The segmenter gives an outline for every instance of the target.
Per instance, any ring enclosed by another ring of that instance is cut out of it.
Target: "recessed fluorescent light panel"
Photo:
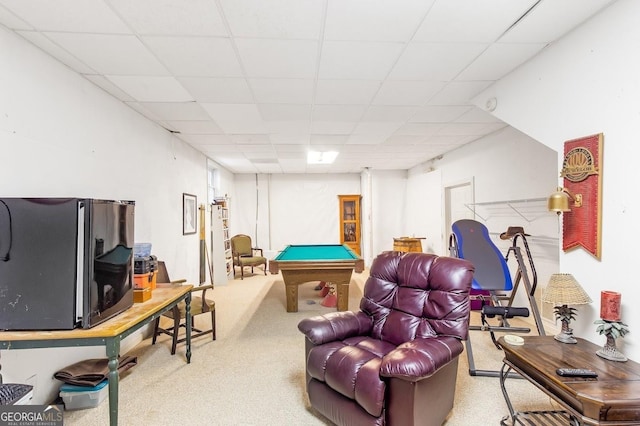
[[[332,164],[338,155],[338,151],[327,151],[323,152],[315,151],[308,151],[307,164]]]

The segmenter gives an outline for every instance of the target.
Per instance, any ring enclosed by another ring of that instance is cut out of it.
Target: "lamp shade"
[[[570,274],[562,273],[552,274],[548,284],[542,296],[542,302],[551,303],[556,306],[561,305],[579,305],[592,303],[591,299],[574,277]]]
[[[561,190],[558,190],[550,195],[548,199],[548,211],[557,212],[567,212],[571,210],[569,206],[570,202],[568,194]]]

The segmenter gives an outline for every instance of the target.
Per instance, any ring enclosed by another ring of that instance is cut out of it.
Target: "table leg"
[[[118,363],[118,359],[120,347],[120,341],[119,337],[113,337],[106,340],[105,344],[109,370],[108,376],[109,396],[109,417],[111,426],[117,426],[118,422],[118,390],[119,384]]]
[[[500,386],[506,403],[509,411],[510,417],[514,422],[516,413],[511,402],[506,389],[505,385],[505,381],[509,376],[509,372],[511,371],[511,367],[504,363],[500,371]]]
[[[187,363],[190,363],[191,359],[191,333],[192,327],[191,304],[191,292],[188,292],[185,301],[186,339],[186,355]]]
[[[349,283],[344,284],[336,284],[337,288],[337,311],[348,311],[349,291]]]
[[[286,308],[287,312],[298,312],[298,285],[296,284],[291,285],[285,283],[286,297]]]

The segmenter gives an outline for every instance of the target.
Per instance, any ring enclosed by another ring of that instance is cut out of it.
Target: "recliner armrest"
[[[298,324],[298,328],[314,345],[318,345],[355,336],[369,334],[373,326],[372,318],[362,312],[342,311],[304,319]]]
[[[459,339],[449,336],[435,336],[435,337],[415,339],[409,342],[403,343],[383,357],[380,372],[381,376],[397,378],[409,381],[417,381],[429,377],[442,367],[447,364],[461,354],[463,349],[463,345]]]

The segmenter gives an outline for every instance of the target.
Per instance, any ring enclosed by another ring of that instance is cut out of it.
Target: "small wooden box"
[[[149,288],[145,288],[143,289],[134,289],[134,293],[133,298],[134,303],[141,303],[146,301],[150,299],[152,295],[152,290]]]

